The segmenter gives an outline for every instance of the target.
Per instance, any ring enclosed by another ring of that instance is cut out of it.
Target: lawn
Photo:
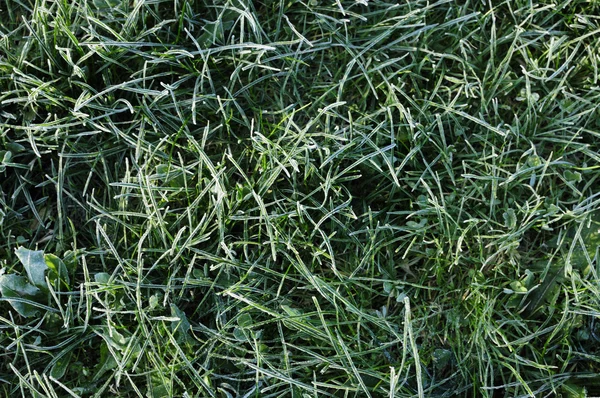
[[[529,1],[371,0],[2,0],[0,10],[0,397],[300,397],[600,397],[600,3],[596,0]]]

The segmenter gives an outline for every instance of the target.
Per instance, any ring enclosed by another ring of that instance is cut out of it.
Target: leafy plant
[[[53,254],[46,254],[42,251],[35,251],[20,247],[14,251],[28,277],[11,274],[0,275],[0,292],[20,315],[26,317],[39,316],[40,312],[50,303],[50,290],[58,292],[64,290],[68,291],[70,287],[70,280],[69,273],[73,274],[74,269],[68,270],[64,262]],[[35,304],[43,304],[40,306]]]

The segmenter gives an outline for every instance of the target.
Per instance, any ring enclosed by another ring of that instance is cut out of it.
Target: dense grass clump
[[[0,8],[0,395],[31,397],[340,397],[553,396],[576,397],[600,395],[600,189],[600,7],[595,1],[531,2],[525,1],[317,0],[295,1],[201,0],[6,0]]]

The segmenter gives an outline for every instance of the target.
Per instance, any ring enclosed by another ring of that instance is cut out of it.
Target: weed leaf
[[[531,290],[524,302],[525,306],[525,310],[523,312],[524,316],[529,317],[533,316],[542,306],[546,300],[550,300],[552,295],[555,291],[557,284],[561,282],[564,278],[563,274],[564,270],[564,264],[562,263],[555,265],[550,268],[546,276],[537,289]]]
[[[27,281],[27,278],[16,275],[0,275],[0,292],[4,298],[23,298],[31,300],[40,294],[40,289],[34,286]],[[39,310],[30,304],[13,300],[9,300],[10,303],[15,310],[21,315],[25,317],[32,317],[38,314]]]
[[[53,282],[59,281],[62,283],[58,284],[67,288],[71,285],[70,284],[69,274],[65,264],[62,260],[53,254],[47,254],[43,257],[48,268],[50,269],[49,276],[50,281]]]
[[[21,247],[15,251],[15,253],[24,267],[30,282],[42,291],[48,291],[48,287],[45,278],[46,272],[49,268],[45,260],[43,251],[34,251]]]

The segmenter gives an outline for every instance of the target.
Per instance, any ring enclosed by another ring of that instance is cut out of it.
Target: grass
[[[0,293],[0,395],[31,397],[523,397],[580,397],[600,395],[600,298],[598,255],[600,240],[600,85],[600,4],[593,0],[531,3],[527,1],[353,1],[131,0],[4,0],[0,5]]]

